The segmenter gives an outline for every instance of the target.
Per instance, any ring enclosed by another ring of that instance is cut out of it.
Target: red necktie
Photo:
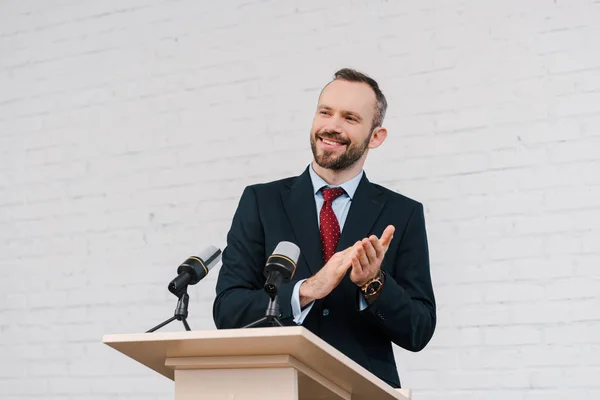
[[[340,228],[339,223],[332,208],[332,203],[336,198],[345,193],[344,189],[338,188],[324,188],[321,189],[324,199],[325,200],[320,212],[320,234],[322,246],[322,251],[324,263],[327,263],[335,252],[340,238]]]

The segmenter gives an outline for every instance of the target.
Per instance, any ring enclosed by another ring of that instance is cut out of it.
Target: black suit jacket
[[[436,309],[430,274],[427,238],[422,204],[368,181],[365,173],[359,184],[351,204],[338,246],[338,251],[352,246],[356,241],[374,234],[379,237],[388,225],[394,225],[396,230],[382,265],[387,277],[378,300],[360,312],[357,287],[349,278],[349,271],[338,287],[323,299],[317,300],[302,325],[392,386],[401,387],[392,349],[392,342],[409,351],[421,351],[431,338],[436,324]],[[302,252],[292,281],[281,285],[279,291],[282,323],[294,325],[291,304],[292,288],[300,280],[315,274],[323,265],[317,215],[311,179],[307,168],[302,175],[273,182],[249,186],[245,188],[234,216],[222,257],[222,266],[219,273],[213,310],[214,321],[218,329],[242,327],[264,316],[269,300],[263,289],[265,280],[263,272],[266,261],[280,241],[289,241],[297,244]]]

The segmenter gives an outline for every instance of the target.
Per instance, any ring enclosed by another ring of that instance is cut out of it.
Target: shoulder
[[[256,183],[248,185],[244,189],[244,194],[253,193],[255,196],[260,197],[271,195],[278,193],[284,188],[293,186],[299,176],[294,176],[292,177],[288,177],[272,181]]]
[[[414,210],[416,209],[423,208],[423,204],[420,201],[398,192],[387,188],[381,185],[374,183],[370,184],[383,195],[386,197],[387,201],[392,203],[393,205],[402,207],[404,209]]]

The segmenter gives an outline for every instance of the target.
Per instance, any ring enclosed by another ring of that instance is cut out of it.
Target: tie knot
[[[341,195],[345,193],[344,189],[340,188],[323,188],[322,191],[323,196],[325,201],[332,201],[334,200]]]

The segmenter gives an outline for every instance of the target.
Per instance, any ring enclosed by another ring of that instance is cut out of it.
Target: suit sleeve
[[[216,327],[220,329],[240,328],[257,320],[264,317],[269,301],[269,297],[263,289],[265,279],[263,272],[266,261],[265,237],[255,190],[251,187],[247,187],[243,193],[233,218],[231,227],[227,237],[227,245],[222,254],[222,264],[219,274],[216,287],[216,296],[213,306],[213,317]],[[297,280],[281,284],[279,290],[279,301],[282,323],[292,325],[293,321],[291,302],[293,287]]]
[[[394,265],[384,270],[394,272],[386,274],[386,278],[379,297],[368,307],[361,312],[381,329],[397,345],[410,351],[420,351],[425,347],[432,337],[436,326],[436,308],[431,279],[428,245],[422,204],[418,203],[410,216],[400,242]]]

